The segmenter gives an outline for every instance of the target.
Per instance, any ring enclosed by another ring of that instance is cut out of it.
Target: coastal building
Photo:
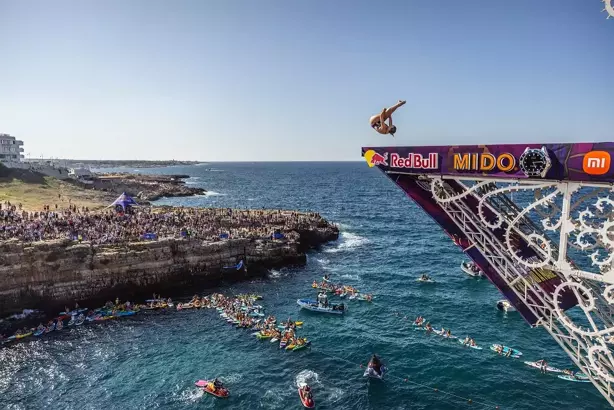
[[[24,152],[23,141],[15,139],[17,138],[8,134],[0,134],[0,162],[5,164],[16,163],[21,163],[24,156],[21,152]]]
[[[87,168],[70,168],[68,171],[68,176],[81,182],[91,184],[95,178],[95,174],[91,170]]]

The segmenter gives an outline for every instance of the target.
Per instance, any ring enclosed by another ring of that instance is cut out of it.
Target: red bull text
[[[439,155],[436,153],[429,153],[427,157],[423,157],[420,153],[409,153],[407,157],[402,157],[398,154],[392,153],[390,157],[390,167],[398,168],[417,169],[422,169],[435,170],[439,169]]]

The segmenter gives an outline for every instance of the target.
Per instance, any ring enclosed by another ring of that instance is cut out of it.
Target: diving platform
[[[614,189],[614,169],[610,166],[614,153],[614,142],[589,143],[390,147],[364,147],[361,152],[369,167],[378,168],[438,223],[457,246],[474,261],[530,326],[545,328],[582,372],[586,373],[596,388],[614,407],[614,320],[614,201],[611,197]]]

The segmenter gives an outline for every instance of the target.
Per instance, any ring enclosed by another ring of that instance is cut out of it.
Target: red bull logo
[[[369,167],[372,167],[381,165],[388,166],[388,154],[387,152],[382,155],[378,153],[373,150],[369,150],[364,153],[364,157]]]
[[[401,157],[398,153],[393,153],[391,156],[390,167],[398,168],[415,169],[435,170],[439,169],[439,155],[436,153],[429,153],[428,156],[423,157],[420,153],[409,153],[407,157]]]

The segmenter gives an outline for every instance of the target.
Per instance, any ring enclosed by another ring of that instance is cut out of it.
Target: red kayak
[[[311,394],[310,395],[311,391],[308,385],[304,384],[298,388],[298,390],[299,396],[304,407],[310,409],[314,408],[315,407],[315,403]],[[308,388],[309,394],[305,394],[304,388]]]
[[[219,398],[228,398],[229,396],[229,391],[225,388],[220,388],[214,389],[212,390],[209,385],[209,381],[205,380],[200,380],[195,383],[196,386],[201,388],[207,393]]]

